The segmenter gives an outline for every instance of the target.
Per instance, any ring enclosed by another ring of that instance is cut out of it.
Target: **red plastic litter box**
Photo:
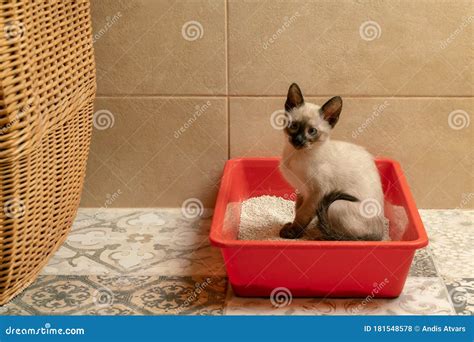
[[[303,241],[299,240],[269,241],[245,241],[237,239],[240,217],[241,203],[248,198],[266,195],[271,195],[289,198],[295,191],[283,178],[278,168],[280,158],[242,158],[230,160],[226,163],[216,204],[210,234],[210,242],[221,249],[230,283],[236,296],[267,297],[277,288],[283,287],[289,290],[294,297],[397,297],[401,293],[416,250],[428,245],[428,239],[406,180],[399,164],[391,159],[377,158],[376,163],[381,177],[385,198],[385,215],[390,221],[391,236],[395,226],[401,226],[403,234],[397,241]]]

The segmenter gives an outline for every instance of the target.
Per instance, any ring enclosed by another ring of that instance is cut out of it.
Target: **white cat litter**
[[[272,196],[261,196],[248,199],[242,202],[238,239],[243,240],[284,240],[279,237],[279,232],[283,225],[288,222],[292,222],[294,218],[294,202],[280,197]]]
[[[292,222],[294,218],[294,202],[280,197],[264,195],[266,196],[254,197],[246,200],[242,202],[240,220],[238,239],[241,240],[284,240],[278,236],[282,226],[288,222]],[[313,240],[318,239],[317,235],[318,233],[316,229],[308,229],[305,235],[298,240]],[[388,226],[384,236],[384,240],[388,240]]]

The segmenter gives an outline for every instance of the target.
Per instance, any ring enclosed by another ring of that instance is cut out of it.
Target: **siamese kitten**
[[[380,177],[372,156],[362,147],[345,142],[330,140],[330,134],[339,119],[342,107],[342,99],[337,96],[332,98],[321,107],[311,103],[305,103],[302,93],[297,84],[293,83],[290,87],[285,105],[287,124],[285,131],[286,142],[280,166],[280,170],[286,179],[297,191],[298,195],[296,203],[294,222],[285,224],[279,233],[282,238],[294,239],[301,237],[307,227],[316,225],[323,240],[383,240],[385,220],[383,210],[384,200]],[[365,203],[377,206],[375,211],[363,207]]]

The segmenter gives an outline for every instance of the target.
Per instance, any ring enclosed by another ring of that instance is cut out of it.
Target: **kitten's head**
[[[305,103],[301,90],[297,84],[293,83],[289,88],[287,98],[285,105],[285,114],[287,117],[287,125],[284,132],[288,136],[288,140],[295,149],[311,148],[315,144],[317,144],[327,140],[332,129],[336,124],[342,109],[342,101],[341,97],[337,96],[330,99],[321,107],[311,103]]]

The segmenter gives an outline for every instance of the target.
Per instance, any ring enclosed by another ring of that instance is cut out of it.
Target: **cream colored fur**
[[[324,195],[332,191],[341,191],[358,198],[360,202],[351,202],[342,200],[336,201],[329,206],[328,215],[331,226],[357,238],[366,234],[373,234],[382,236],[384,228],[383,202],[383,195],[380,177],[371,154],[361,147],[350,143],[330,139],[331,126],[322,117],[320,107],[310,103],[306,103],[301,106],[290,111],[290,120],[306,120],[320,132],[319,140],[301,149],[295,149],[285,134],[285,144],[280,169],[287,181],[299,191],[295,222],[302,225],[308,225],[315,217],[317,206]],[[372,217],[364,216],[362,206],[365,199],[377,203],[380,209],[379,215]]]

